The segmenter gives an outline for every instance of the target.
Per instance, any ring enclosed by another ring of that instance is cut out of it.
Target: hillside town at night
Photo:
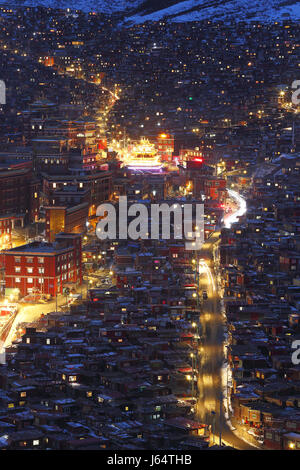
[[[51,1],[27,7],[26,1],[0,5],[0,90],[6,93],[0,104],[0,450],[127,451],[133,456],[145,450],[183,455],[210,450],[300,450],[300,95],[299,16],[284,14],[266,22],[249,18],[177,20],[173,17],[178,2],[166,2],[170,16],[133,22],[120,11],[111,12],[52,7]],[[185,206],[203,206],[203,223],[200,227],[193,214],[190,220],[193,236],[202,240],[200,249],[185,230],[186,220],[177,221],[176,214],[185,214]],[[132,210],[128,209],[128,226],[135,227],[135,237],[122,221],[121,204],[125,200],[148,216],[134,223]],[[112,237],[102,235],[110,209],[115,214],[116,228]],[[165,208],[155,232],[153,208]],[[168,237],[160,230],[168,225]]]

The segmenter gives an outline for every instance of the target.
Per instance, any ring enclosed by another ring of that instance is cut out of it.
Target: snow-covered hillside
[[[164,18],[168,18],[173,21],[188,21],[208,19],[214,20],[223,19],[250,20],[255,19],[263,21],[272,21],[286,19],[290,18],[296,20],[300,20],[300,2],[291,0],[186,0],[184,1],[168,0],[58,0],[15,0],[9,4],[32,6],[41,5],[54,8],[63,8],[80,9],[84,11],[97,11],[109,14],[118,12],[124,14],[127,21],[131,21],[135,23],[140,23],[146,21],[156,21]]]
[[[130,19],[136,22],[143,22],[149,20],[157,21],[166,16],[171,18],[175,21],[188,21],[208,19],[215,20],[220,19],[233,18],[241,20],[257,19],[263,21],[277,20],[285,18],[300,19],[300,2],[296,2],[277,0],[224,0],[219,1],[195,0],[185,0],[187,1],[178,2],[174,5],[166,9],[160,10],[147,15],[141,14],[135,15]]]

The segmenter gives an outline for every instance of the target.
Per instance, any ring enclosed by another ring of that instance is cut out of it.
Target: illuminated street
[[[51,301],[41,304],[19,304],[18,312],[12,324],[9,332],[5,341],[4,347],[9,347],[12,343],[20,334],[19,330],[19,326],[23,323],[29,323],[37,321],[43,314],[45,315],[51,312],[56,312],[56,299],[52,299]],[[66,309],[66,296],[62,295],[57,295],[57,311],[61,312]],[[81,294],[85,297],[87,289],[87,281],[83,281],[83,285],[77,289],[77,293]]]
[[[203,300],[203,310],[200,320],[202,328],[202,342],[199,353],[199,364],[198,387],[199,393],[197,405],[197,414],[200,421],[211,425],[212,432],[215,436],[215,443],[219,443],[220,424],[222,431],[222,441],[227,443],[236,448],[241,449],[252,449],[253,447],[237,437],[230,429],[225,419],[223,406],[221,413],[221,424],[220,421],[220,397],[223,402],[221,376],[222,378],[222,366],[224,358],[224,340],[225,324],[222,316],[220,304],[220,294],[217,277],[214,271],[214,252],[216,251],[220,233],[216,231],[203,246],[200,254],[199,269],[199,280],[200,298],[203,290],[207,292],[208,296],[208,300]],[[246,204],[241,197],[242,203],[243,210]],[[232,222],[237,214],[231,214]],[[238,213],[242,210],[240,206]]]
[[[44,304],[30,305],[20,305],[18,313],[13,323],[4,345],[6,348],[10,345],[15,338],[16,332],[17,334],[18,325],[22,323],[28,323],[33,322],[39,319],[42,314],[46,314],[55,311],[55,301]]]

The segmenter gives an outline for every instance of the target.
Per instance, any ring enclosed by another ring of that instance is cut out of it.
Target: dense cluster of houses
[[[199,323],[199,309],[192,252],[187,252],[182,242],[169,243],[158,241],[131,242],[126,246],[115,246],[113,273],[115,284],[109,287],[89,289],[88,301],[72,305],[66,314],[54,313],[45,316],[36,323],[28,326],[21,340],[7,349],[7,364],[0,367],[0,447],[11,449],[32,448],[71,449],[165,449],[199,449],[208,447],[209,427],[201,423],[195,417],[197,371],[192,356],[197,351],[200,338]]]
[[[252,188],[249,195],[247,213],[230,229],[223,229],[220,251],[224,297],[230,343],[228,358],[232,370],[231,401],[233,412],[233,421],[243,425],[260,440],[264,440],[265,447],[277,449],[300,448],[299,420],[300,416],[299,402],[300,392],[300,368],[293,358],[293,341],[299,339],[300,299],[300,266],[299,262],[300,224],[300,202],[299,185],[300,155],[296,153],[284,154],[272,161],[259,166],[252,176]]]

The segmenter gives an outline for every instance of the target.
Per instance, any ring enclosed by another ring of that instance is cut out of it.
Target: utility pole
[[[227,407],[228,419],[229,417],[229,402],[228,395],[229,391],[228,380],[228,372],[229,368],[228,359],[228,346],[227,348],[227,359],[226,376],[226,395],[227,403]]]
[[[222,443],[222,390],[220,390],[220,407],[219,414],[220,412],[219,421],[219,444],[221,447]]]
[[[199,276],[198,265],[199,263],[198,252],[196,249],[194,253],[195,259],[195,282],[196,286],[197,300],[197,308],[199,308]]]
[[[212,426],[213,442],[213,446],[215,442],[215,434],[214,436],[215,430],[215,416],[216,418],[215,414],[216,415],[215,411],[211,411],[212,417]]]
[[[295,123],[293,119],[292,128],[292,141],[291,152],[295,152]]]
[[[194,353],[191,353],[192,363],[192,398],[194,398]]]

